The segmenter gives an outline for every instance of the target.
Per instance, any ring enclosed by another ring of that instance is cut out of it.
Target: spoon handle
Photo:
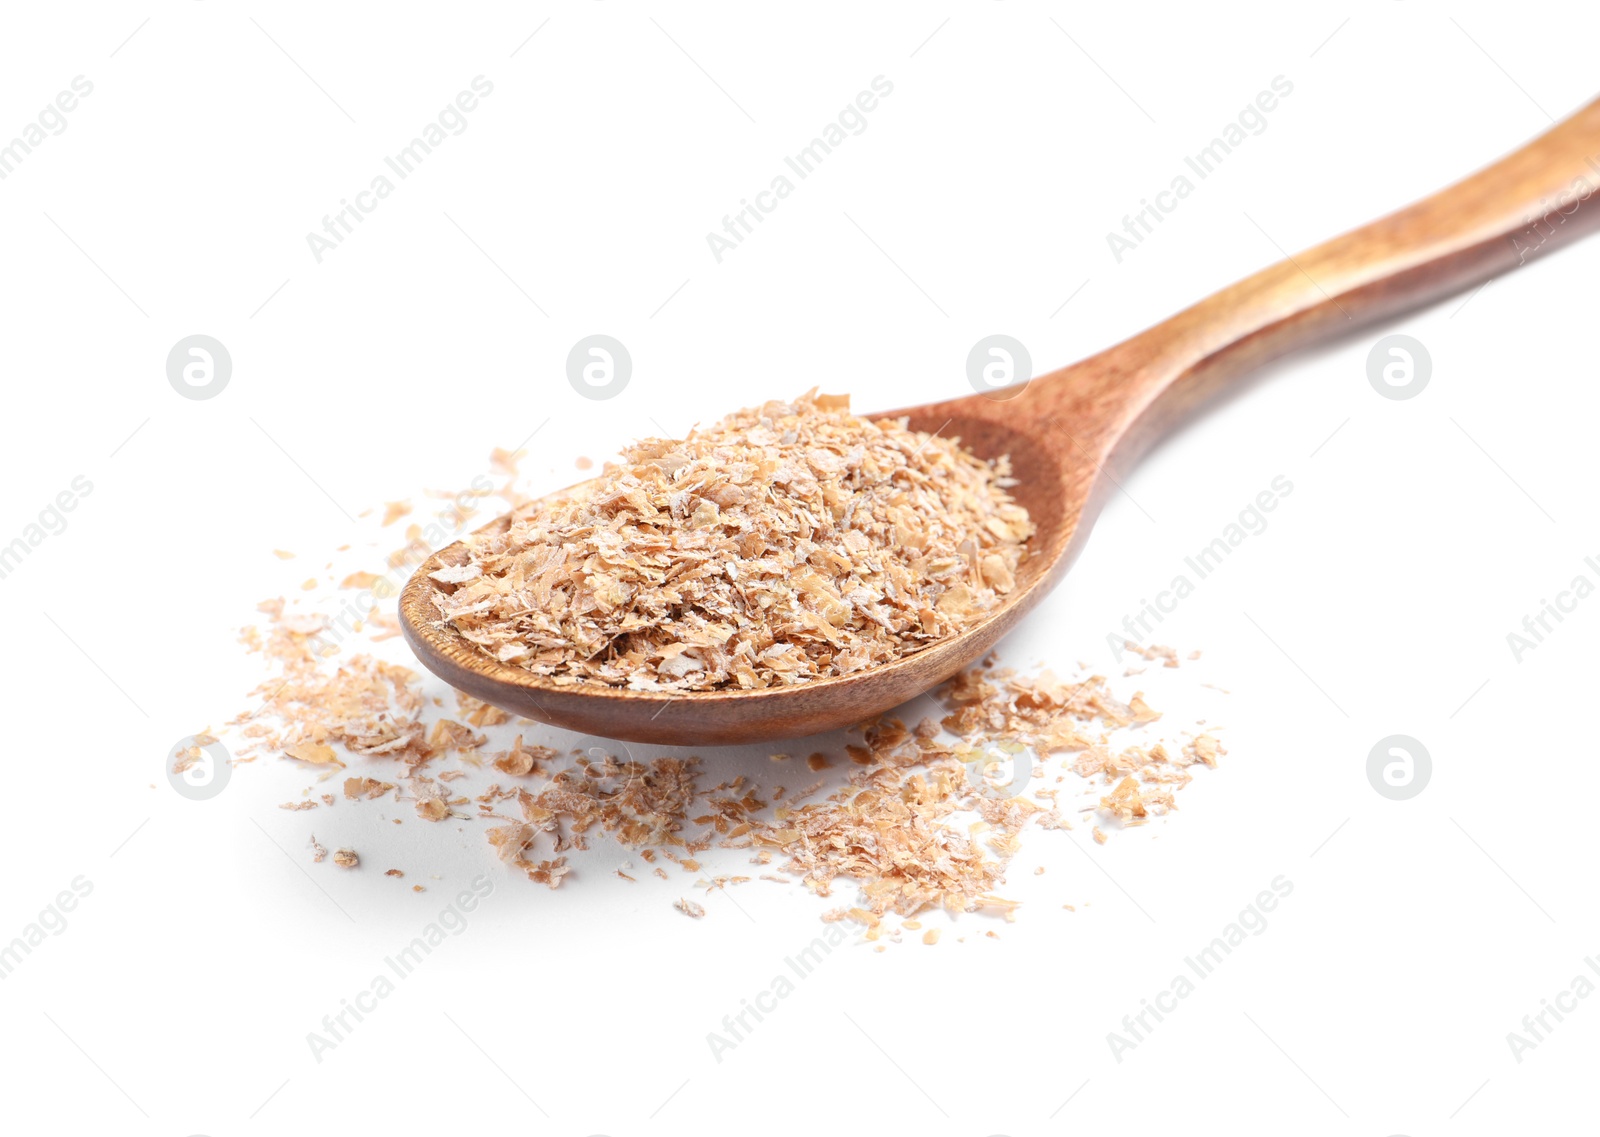
[[[1600,225],[1600,103],[1599,99],[1518,150],[1460,182],[1395,213],[1298,254],[1238,282],[1096,357],[1098,365],[1059,384],[1065,413],[1097,426],[1104,449],[1134,450],[1228,379],[1290,350],[1461,291],[1536,258]]]

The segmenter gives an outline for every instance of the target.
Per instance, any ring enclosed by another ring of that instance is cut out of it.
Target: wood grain
[[[1403,210],[1272,265],[1106,351],[1013,389],[888,413],[909,416],[913,428],[957,438],[983,458],[1010,454],[1020,483],[1013,491],[1039,527],[1013,593],[1006,606],[966,633],[865,673],[773,690],[666,694],[559,685],[493,659],[440,623],[429,599],[428,573],[464,557],[459,545],[442,550],[419,568],[401,595],[400,614],[406,639],[425,666],[456,688],[520,715],[602,737],[670,744],[727,744],[795,737],[850,725],[908,701],[979,659],[1047,594],[1079,553],[1095,516],[1119,477],[1153,441],[1244,375],[1272,358],[1476,286],[1592,231],[1600,222],[1600,113],[1599,100],[1494,165]]]

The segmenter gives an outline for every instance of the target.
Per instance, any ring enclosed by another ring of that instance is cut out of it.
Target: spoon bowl
[[[802,736],[852,725],[918,696],[984,656],[1049,590],[1069,563],[1064,551],[1083,515],[1061,494],[1064,484],[1049,454],[1048,440],[1010,429],[1003,420],[985,417],[992,401],[978,396],[909,412],[912,428],[959,439],[974,453],[987,459],[1010,453],[1014,462],[1027,461],[1032,472],[1010,492],[1028,511],[1037,528],[1016,575],[1017,585],[999,608],[961,634],[941,640],[916,653],[854,675],[812,680],[795,686],[749,690],[678,692],[637,691],[585,683],[560,683],[495,659],[439,619],[431,600],[433,571],[467,561],[467,542],[478,536],[495,536],[507,530],[513,515],[501,516],[466,539],[438,551],[419,567],[400,596],[401,625],[408,644],[430,670],[458,689],[513,713],[592,735],[662,744],[731,744]],[[581,493],[591,483],[581,483],[551,496]]]
[[[686,692],[635,691],[582,682],[560,682],[496,660],[443,622],[433,604],[430,573],[466,562],[469,538],[440,550],[420,566],[401,594],[400,619],[406,640],[425,666],[457,689],[518,715],[601,737],[666,744],[735,744],[797,737],[853,725],[915,698],[981,659],[1047,594],[1078,555],[1102,502],[1118,490],[1120,476],[1150,444],[1239,376],[1282,354],[1465,290],[1588,233],[1600,219],[1600,115],[1599,100],[1492,166],[1401,211],[1270,266],[1127,340],[1070,367],[1011,387],[873,417],[908,417],[910,428],[958,440],[981,459],[1009,455],[1017,483],[1010,492],[1037,526],[1011,592],[1000,607],[966,630],[895,661],[848,675],[775,688]],[[512,519],[506,514],[473,535],[503,533]],[[584,491],[585,482],[559,495]]]

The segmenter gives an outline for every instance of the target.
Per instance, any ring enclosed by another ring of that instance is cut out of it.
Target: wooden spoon
[[[1090,358],[1012,388],[900,411],[912,428],[956,438],[982,458],[1010,454],[1018,483],[1013,492],[1038,525],[1028,556],[1006,604],[973,628],[895,662],[851,675],[782,688],[668,694],[556,683],[492,658],[441,622],[430,598],[429,573],[467,559],[461,542],[443,549],[421,565],[402,593],[400,611],[405,637],[424,665],[452,686],[516,714],[598,736],[666,744],[733,744],[800,736],[854,724],[910,700],[980,659],[1048,592],[1073,562],[1117,476],[1157,437],[1230,380],[1278,355],[1468,288],[1590,230],[1600,214],[1600,104],[1599,100],[1500,162],[1410,207],[1258,272],[1151,328]],[[479,532],[504,531],[509,514]]]

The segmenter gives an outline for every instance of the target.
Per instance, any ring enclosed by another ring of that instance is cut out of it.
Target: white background
[[[1599,781],[1587,719],[1600,600],[1589,600],[1519,664],[1505,637],[1600,553],[1591,510],[1596,242],[1573,247],[1465,296],[1291,360],[1154,452],[1109,507],[1071,577],[1002,649],[1008,663],[1114,668],[1104,638],[1280,474],[1294,494],[1161,628],[1161,641],[1206,651],[1201,664],[1144,680],[1175,730],[1199,716],[1226,725],[1227,759],[1186,792],[1172,821],[1092,846],[1085,833],[1030,833],[1007,889],[1027,902],[1011,926],[966,916],[936,945],[838,951],[737,1050],[714,1060],[705,1038],[821,930],[815,897],[758,881],[691,922],[669,906],[685,885],[616,880],[604,850],[554,894],[498,867],[476,823],[387,825],[375,809],[280,812],[311,779],[285,762],[245,765],[214,801],[185,801],[161,776],[172,741],[242,711],[262,665],[234,642],[263,596],[290,595],[345,542],[357,558],[400,543],[361,510],[465,483],[541,424],[524,470],[537,490],[576,480],[575,459],[818,384],[868,410],[967,394],[966,351],[996,331],[1023,340],[1041,371],[1090,354],[1277,258],[1437,189],[1525,141],[1596,94],[1593,6],[1454,4],[900,4],[236,5],[11,5],[1,30],[0,140],[21,129],[80,73],[95,90],[0,186],[7,404],[0,544],[81,474],[94,490],[6,579],[9,766],[0,939],[9,941],[79,875],[94,891],[0,986],[0,1090],[10,1130],[190,1134],[456,1130],[610,1134],[833,1127],[966,1134],[1212,1128],[1300,1133],[1490,1133],[1566,1126],[1587,1100],[1600,1006],[1591,998],[1518,1064],[1505,1038],[1600,953],[1588,819]],[[320,1064],[305,1040],[478,872],[496,889],[470,922]],[[1269,923],[1119,1065],[1105,1039],[1278,874],[1295,886]],[[741,247],[717,264],[704,238],[880,73],[895,92]],[[1105,238],[1279,74],[1294,93],[1140,248],[1116,263]],[[305,238],[480,73],[494,94],[319,265]],[[595,331],[628,344],[635,374],[618,398],[585,400],[563,374],[568,348]],[[1434,377],[1420,397],[1391,402],[1367,384],[1367,351],[1394,330],[1428,346]],[[227,344],[234,374],[220,397],[190,402],[167,384],[167,350],[193,332]],[[1434,776],[1414,800],[1386,801],[1366,781],[1368,749],[1395,732],[1426,744]],[[308,863],[311,830],[367,854],[357,872]],[[715,769],[765,772],[765,749],[703,753]],[[419,895],[379,874],[392,861],[430,886]],[[528,740],[591,744],[536,727]]]

